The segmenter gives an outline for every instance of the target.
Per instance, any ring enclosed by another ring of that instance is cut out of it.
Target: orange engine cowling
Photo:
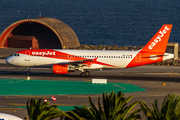
[[[52,68],[53,69],[53,73],[58,74],[65,74],[70,73],[75,71],[73,70],[69,70],[69,66],[67,65],[62,65],[54,64]]]

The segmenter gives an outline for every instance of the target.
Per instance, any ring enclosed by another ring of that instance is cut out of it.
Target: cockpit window
[[[19,54],[14,54],[14,56],[19,56]]]

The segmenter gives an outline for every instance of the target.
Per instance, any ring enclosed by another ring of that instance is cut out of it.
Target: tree
[[[30,120],[51,120],[57,117],[59,117],[64,116],[69,117],[67,113],[65,112],[60,110],[57,106],[58,105],[54,105],[48,106],[49,102],[47,101],[48,102],[43,102],[43,100],[41,99],[38,100],[38,102],[36,98],[32,98],[32,99],[27,101],[26,106],[28,114]]]
[[[145,115],[148,120],[180,120],[180,96],[175,97],[177,96],[174,94],[170,95],[169,93],[164,99],[162,105],[161,104],[161,109],[158,108],[158,99],[155,99],[154,103],[151,103],[153,107],[152,110],[145,102],[141,102],[141,108],[142,108]]]
[[[98,99],[98,107],[96,108],[89,95],[89,100],[90,108],[88,108],[84,103],[83,106],[85,107],[75,107],[75,110],[68,112],[67,113],[76,120],[85,120],[83,119],[92,120],[132,120],[141,119],[140,115],[138,114],[136,114],[142,110],[140,109],[138,109],[134,111],[131,113],[129,112],[140,102],[135,102],[131,104],[127,105],[130,100],[131,100],[133,96],[129,96],[128,98],[125,98],[123,93],[121,91],[116,94],[112,91],[110,95],[104,94],[103,92],[103,107],[100,102],[100,96]],[[65,120],[67,120],[70,118],[65,118]],[[129,113],[129,116],[126,115]]]

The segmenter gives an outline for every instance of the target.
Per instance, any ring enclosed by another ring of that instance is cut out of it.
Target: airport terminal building
[[[37,48],[46,49],[63,49],[74,48],[80,46],[79,40],[78,39],[75,33],[68,25],[61,21],[57,19],[53,18],[39,17],[41,18],[31,19],[26,19],[15,22],[10,25],[1,33],[0,38],[0,48],[12,47],[13,48],[28,48],[39,49]]]

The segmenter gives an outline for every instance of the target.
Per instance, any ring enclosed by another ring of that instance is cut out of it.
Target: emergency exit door
[[[30,51],[26,51],[25,54],[25,61],[30,61]]]

